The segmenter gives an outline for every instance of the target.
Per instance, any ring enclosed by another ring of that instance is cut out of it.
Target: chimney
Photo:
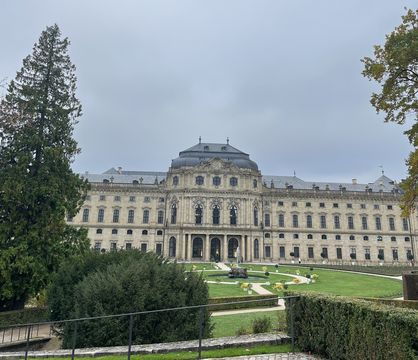
[[[355,184],[353,185],[357,184],[357,179],[353,178],[352,180],[352,184]]]

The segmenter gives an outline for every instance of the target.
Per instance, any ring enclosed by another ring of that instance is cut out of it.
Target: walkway
[[[269,354],[259,355],[243,356],[223,358],[211,359],[203,359],[206,360],[319,360],[320,358],[315,356],[302,353],[284,353],[280,354]]]
[[[247,313],[261,312],[274,311],[283,310],[285,309],[278,306],[273,306],[275,307],[270,307],[262,308],[264,307],[255,308],[243,309],[229,310],[215,311],[210,314],[214,317],[228,315],[242,314]]]
[[[216,266],[217,266],[222,270],[226,271],[230,271],[232,269],[226,265],[226,264],[222,262],[218,262],[217,264],[216,262]]]

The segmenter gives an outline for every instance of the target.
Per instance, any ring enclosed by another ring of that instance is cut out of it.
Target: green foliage
[[[243,325],[237,329],[235,335],[238,336],[246,335],[250,334],[250,331]]]
[[[45,306],[41,308],[27,308],[19,310],[9,311],[0,313],[0,328],[16,324],[21,324],[37,322],[41,322],[48,321],[48,310]]]
[[[293,312],[296,338],[298,346],[302,349],[332,359],[395,359],[399,360],[416,359],[418,355],[418,317],[416,311],[371,303],[367,301],[323,296],[324,295],[304,295],[299,298],[293,300],[293,305],[288,301],[286,305],[289,334],[291,334],[291,312]]]
[[[208,289],[201,276],[195,273],[188,273],[185,279],[183,267],[165,260],[152,253],[145,253],[138,250],[130,250],[89,256],[65,264],[58,273],[48,293],[51,305],[54,306],[53,316],[68,314],[70,318],[88,317],[127,313],[205,304],[208,300]],[[195,339],[199,333],[200,309],[179,310],[181,311],[160,312],[135,316],[133,326],[133,342],[139,344],[165,342]],[[77,328],[77,347],[107,346],[126,345],[128,340],[129,316],[92,320],[79,322]],[[73,323],[63,327],[63,347],[72,346]],[[204,336],[210,336],[211,329],[208,310],[204,308]],[[62,274],[73,270],[78,274],[72,275]],[[72,288],[72,293],[68,294],[67,284]],[[64,298],[70,294],[71,302]]]
[[[261,333],[265,333],[270,331],[272,327],[271,318],[265,316],[263,317],[257,318],[252,321],[252,332],[255,334]]]
[[[71,216],[76,214],[83,202],[88,186],[79,176],[73,173],[70,166],[79,150],[76,142],[72,137],[73,129],[77,118],[81,113],[81,106],[75,95],[76,83],[75,70],[66,51],[70,42],[66,39],[61,40],[59,27],[55,25],[43,31],[38,43],[34,46],[32,54],[23,59],[23,66],[9,86],[6,96],[0,102],[0,294],[0,311],[11,309],[22,308],[29,297],[36,294],[47,285],[51,273],[55,271],[63,259],[73,254],[85,251],[89,246],[85,230],[68,226],[65,222],[66,213]]]
[[[415,207],[415,202],[418,195],[418,126],[417,122],[418,116],[418,10],[408,10],[402,18],[402,23],[390,34],[386,36],[386,41],[383,47],[379,45],[374,46],[374,58],[366,57],[361,60],[364,64],[363,76],[375,81],[382,86],[380,93],[372,93],[371,103],[377,112],[383,111],[386,115],[384,120],[403,124],[410,117],[415,123],[410,130],[406,132],[410,142],[416,149],[411,153],[407,161],[409,176],[401,186],[405,191],[403,198],[403,216],[408,216]]]

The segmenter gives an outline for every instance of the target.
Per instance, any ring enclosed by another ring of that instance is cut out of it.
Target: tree
[[[380,110],[385,113],[385,121],[403,124],[411,118],[413,124],[410,130],[405,132],[414,148],[406,162],[408,169],[409,177],[400,185],[405,192],[402,200],[403,216],[409,216],[414,210],[418,192],[418,126],[417,122],[418,117],[418,11],[408,10],[402,18],[403,22],[393,32],[386,36],[386,41],[383,47],[379,45],[374,46],[374,58],[366,57],[361,60],[364,64],[363,76],[381,85],[380,93],[373,93],[371,97],[371,103],[379,114]]]
[[[137,250],[80,256],[77,261],[68,261],[63,265],[55,276],[48,291],[48,301],[53,319],[62,319],[108,315],[207,304],[208,300],[208,289],[202,277],[193,272],[185,273],[184,267],[175,263],[171,263],[153,253],[145,253]],[[139,344],[196,339],[199,335],[200,313],[198,308],[183,310],[146,314],[134,317],[133,330],[133,342]],[[78,322],[76,347],[105,346],[126,345],[128,340],[129,318],[125,316]],[[72,346],[74,328],[72,323],[68,323],[62,329],[63,347]],[[209,337],[211,329],[208,310],[204,307],[204,335]]]
[[[23,66],[9,86],[6,94],[0,104],[0,310],[14,309],[23,307],[27,298],[46,287],[51,273],[55,271],[64,258],[72,254],[82,252],[89,247],[85,229],[77,229],[66,224],[65,216],[74,216],[78,211],[85,198],[88,184],[72,171],[70,166],[79,150],[72,136],[74,126],[81,113],[81,106],[75,95],[76,86],[75,67],[71,62],[67,52],[69,42],[67,38],[62,39],[58,26],[54,25],[43,31],[38,42],[34,45],[33,52],[23,60]]]

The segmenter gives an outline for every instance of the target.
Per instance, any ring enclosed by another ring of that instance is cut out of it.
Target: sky
[[[0,79],[12,80],[46,26],[57,23],[65,37],[71,40],[70,56],[77,69],[78,87],[77,93],[83,107],[83,114],[76,127],[74,135],[82,151],[74,160],[73,169],[77,172],[101,173],[112,167],[120,166],[125,170],[167,171],[171,162],[179,152],[196,144],[200,135],[203,142],[225,143],[228,136],[231,145],[249,154],[264,175],[295,175],[306,181],[350,182],[353,177],[364,183],[372,182],[381,175],[382,167],[387,177],[398,180],[406,177],[405,160],[411,148],[403,132],[407,126],[384,123],[384,114],[376,114],[369,101],[370,95],[379,88],[361,75],[362,67],[361,58],[372,55],[373,45],[384,43],[385,36],[401,23],[404,7],[414,8],[414,1],[372,0],[300,0],[296,1],[272,0],[131,0],[106,1],[102,0],[17,0],[1,2]]]

